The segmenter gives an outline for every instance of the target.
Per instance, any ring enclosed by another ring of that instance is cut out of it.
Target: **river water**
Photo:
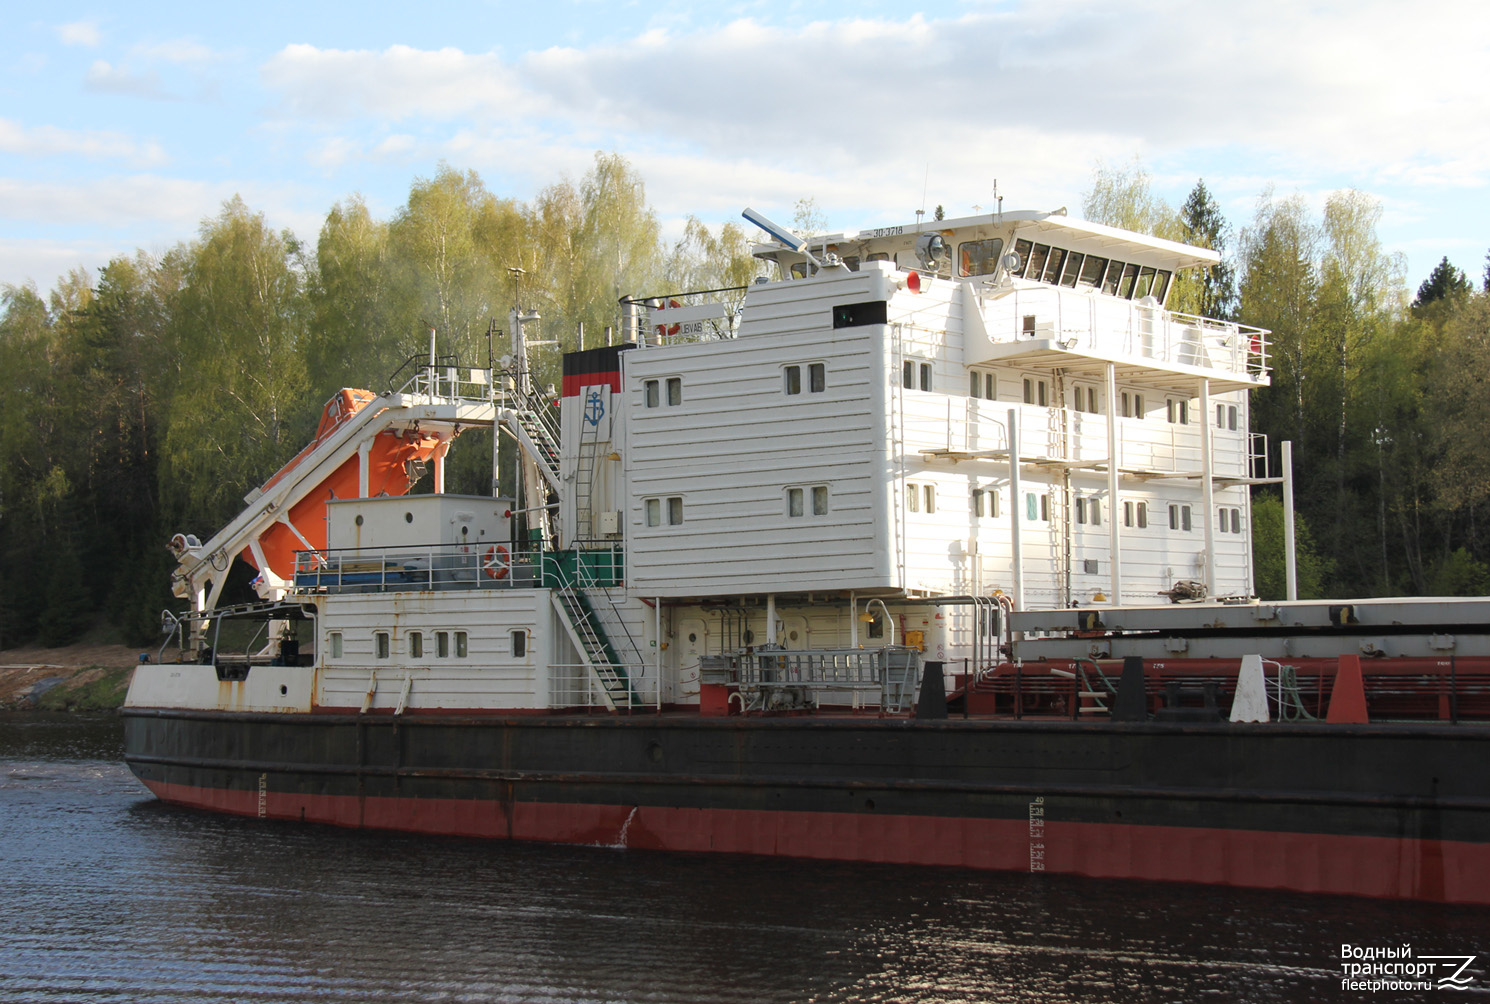
[[[158,804],[123,766],[118,718],[0,716],[0,1002],[41,1002],[632,1002],[1271,1001],[1487,999],[1490,910],[1183,885],[489,842],[370,833],[211,815]],[[1477,954],[1469,992],[1347,991],[1340,987],[1341,945],[1412,947],[1417,954]]]

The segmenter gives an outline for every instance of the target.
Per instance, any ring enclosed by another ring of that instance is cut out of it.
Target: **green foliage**
[[[1472,286],[1462,270],[1456,268],[1450,264],[1448,258],[1444,256],[1425,281],[1420,285],[1413,303],[1414,308],[1421,308],[1436,302],[1443,301],[1461,302],[1470,293]]]
[[[1202,178],[1197,183],[1179,212],[1185,243],[1207,248],[1222,254],[1222,261],[1217,265],[1201,269],[1193,276],[1195,309],[1189,310],[1175,301],[1179,291],[1171,295],[1171,308],[1223,320],[1232,318],[1236,308],[1235,269],[1226,257],[1230,225],[1221,214],[1219,205],[1206,187]]]
[[[1255,590],[1258,597],[1264,600],[1285,600],[1287,596],[1285,519],[1282,498],[1272,494],[1256,494],[1251,503],[1251,519]],[[1305,519],[1295,512],[1295,544],[1298,597],[1303,600],[1324,597],[1324,583],[1330,570],[1330,562],[1318,552]]]

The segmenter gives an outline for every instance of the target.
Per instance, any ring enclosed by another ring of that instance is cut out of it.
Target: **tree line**
[[[559,351],[602,344],[621,295],[745,285],[756,274],[742,227],[688,221],[680,240],[664,242],[638,173],[617,154],[599,154],[581,180],[556,182],[525,203],[491,193],[476,174],[447,167],[411,185],[407,202],[382,221],[355,195],[332,207],[313,247],[274,229],[236,197],[189,240],[156,257],[141,252],[115,257],[94,276],[75,270],[44,296],[32,285],[0,287],[0,564],[0,645],[65,643],[103,622],[122,640],[143,645],[157,637],[159,610],[170,605],[168,537],[179,530],[206,537],[238,512],[243,499],[312,438],[322,403],[342,385],[375,389],[410,356],[427,352],[432,328],[439,352],[485,366],[491,320],[501,327],[514,301],[542,314],[542,336],[560,343],[539,360],[540,381],[556,380]],[[1301,585],[1308,596],[1490,592],[1490,553],[1479,529],[1490,492],[1490,460],[1482,450],[1490,368],[1490,297],[1445,260],[1413,298],[1403,286],[1401,263],[1383,252],[1375,233],[1380,207],[1360,192],[1337,193],[1316,220],[1301,199],[1264,192],[1253,219],[1237,231],[1201,183],[1178,211],[1153,196],[1143,171],[1102,169],[1085,201],[1087,218],[1214,248],[1224,262],[1176,281],[1169,307],[1273,329],[1273,384],[1253,397],[1253,430],[1266,436],[1275,469],[1278,443],[1293,439],[1303,542]],[[1281,509],[1274,495],[1260,489],[1253,500],[1260,589],[1281,596]],[[447,490],[484,493],[489,489],[489,442],[452,452]],[[810,198],[797,205],[798,226],[820,230],[817,208]]]

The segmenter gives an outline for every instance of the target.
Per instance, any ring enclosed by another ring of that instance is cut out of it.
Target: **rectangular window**
[[[981,518],[985,516],[985,493],[979,489],[973,489],[972,494],[972,501],[973,513],[975,517]]]
[[[987,498],[989,516],[993,518],[999,518],[1001,515],[1001,493],[996,489],[991,489],[986,492]]]
[[[338,659],[343,657],[343,637],[341,632],[330,632],[329,639],[330,657]]]
[[[1074,397],[1073,404],[1074,410],[1087,412],[1094,414],[1098,413],[1098,398],[1096,389],[1092,387],[1083,387],[1079,385],[1073,388]]]
[[[1168,506],[1169,522],[1169,528],[1176,531],[1179,527],[1178,511],[1179,507],[1173,503]]]
[[[1037,499],[1033,493],[1027,493],[1026,498],[1026,520],[1033,521],[1038,518]]]
[[[1188,532],[1192,530],[1191,513],[1191,508],[1188,504],[1181,507],[1181,527],[1183,531]]]
[[[440,631],[436,633],[436,653],[439,658],[448,658],[449,654],[449,633],[445,631]]]
[[[884,636],[884,619],[882,615],[875,614],[873,619],[867,626],[867,636],[871,639],[882,639]]]
[[[646,525],[650,527],[655,527],[661,525],[661,500],[656,498],[650,498],[645,500],[644,504]]]
[[[1120,284],[1120,280],[1125,264],[1117,260],[1109,260],[1102,282],[1102,292],[1109,295],[1116,295]]]
[[[1135,264],[1126,264],[1123,269],[1122,276],[1117,289],[1117,295],[1124,299],[1131,299],[1139,267]]]
[[[906,503],[908,512],[920,512],[920,486],[913,483],[907,483]]]
[[[1233,405],[1228,407],[1228,431],[1236,431],[1238,427],[1238,411],[1237,407]]]
[[[645,396],[645,406],[648,408],[655,408],[660,406],[660,385],[658,380],[648,380],[644,382]]]
[[[408,636],[410,657],[416,659],[422,659],[424,654],[422,633],[417,631],[411,631]]]
[[[454,636],[455,658],[466,658],[468,655],[468,639],[467,632],[463,631],[455,631]]]
[[[1084,261],[1077,284],[1078,288],[1093,288],[1099,285],[1107,263],[1107,259],[1088,255]]]
[[[1231,520],[1232,532],[1239,535],[1243,532],[1241,524],[1241,510],[1237,508],[1231,509]]]
[[[1048,493],[1040,495],[1039,501],[1040,505],[1040,520],[1049,522],[1050,518],[1050,497]]]
[[[1167,420],[1173,424],[1189,424],[1188,400],[1168,398],[1166,402],[1166,412]]]
[[[976,372],[970,372],[969,397],[976,398],[980,397],[981,385],[981,380],[980,375]]]
[[[1079,525],[1087,523],[1087,509],[1086,504],[1087,500],[1081,497],[1077,497],[1075,501],[1076,521]]]
[[[930,364],[925,362],[919,364],[920,384],[920,390],[928,392],[932,390],[932,368]]]
[[[902,386],[906,389],[915,389],[916,383],[916,378],[915,363],[909,360],[903,361],[902,380]]]
[[[1160,270],[1156,274],[1154,280],[1154,284],[1150,292],[1162,305],[1165,300],[1165,296],[1171,275],[1169,271]]]
[[[520,629],[511,631],[511,650],[513,658],[526,658],[528,647],[528,637],[526,631]]]
[[[802,488],[788,488],[787,493],[787,516],[792,517],[800,517],[804,515],[804,493]]]
[[[1029,378],[1024,378],[1023,383],[1023,400],[1025,404],[1033,404],[1034,400],[1033,385],[1034,381]]]
[[[1091,525],[1100,526],[1102,521],[1100,500],[1096,498],[1092,498],[1088,500],[1088,505]]]
[[[796,395],[801,393],[801,367],[793,365],[784,368],[784,392],[788,395]]]
[[[1061,286],[1069,288],[1074,288],[1081,273],[1084,258],[1082,254],[1073,252],[1068,255],[1059,281]]]
[[[992,238],[984,240],[959,243],[959,268],[961,276],[991,275],[998,266],[1003,245],[1002,238]]]
[[[1031,280],[1040,280],[1050,251],[1049,245],[1033,244],[1028,257],[1028,262],[1023,275]]]
[[[1219,509],[1219,531],[1225,533],[1229,531],[1230,511],[1226,508]]]
[[[1024,315],[1022,319],[1022,333],[1024,337],[1032,338],[1036,335],[1038,321],[1036,315]]]
[[[1063,262],[1067,252],[1063,249],[1057,248],[1051,248],[1041,278],[1043,282],[1055,284],[1059,279]]]
[[[1192,514],[1190,505],[1183,505],[1169,504],[1169,514],[1170,530],[1192,531]]]
[[[1134,515],[1133,504],[1130,500],[1123,503],[1123,514],[1124,526],[1131,527],[1134,525]]]
[[[814,486],[812,489],[812,507],[813,515],[826,515],[828,512],[828,490],[827,486]]]
[[[1137,524],[1139,528],[1145,528],[1148,526],[1147,517],[1147,506],[1146,502],[1138,502],[1136,506],[1137,514]]]
[[[809,365],[809,388],[812,393],[821,393],[825,391],[826,382],[825,377],[825,364],[821,363],[814,363]]]
[[[668,525],[678,525],[683,523],[683,501],[681,497],[668,497],[667,502]]]
[[[682,404],[682,382],[681,378],[675,377],[667,379],[667,400],[670,407]]]
[[[377,659],[388,659],[390,655],[390,637],[388,632],[375,632],[375,655]]]
[[[935,487],[929,484],[924,486],[924,492],[925,512],[931,514],[935,512]]]
[[[1024,384],[1024,403],[1044,406],[1048,405],[1048,383],[1043,380],[1033,380],[1025,377]]]

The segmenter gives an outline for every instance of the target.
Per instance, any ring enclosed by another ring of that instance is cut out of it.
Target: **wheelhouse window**
[[[991,275],[997,270],[1003,246],[1003,240],[998,237],[984,240],[959,243],[959,275],[964,276]]]
[[[969,396],[976,399],[996,400],[997,384],[995,374],[987,371],[971,370],[969,374]]]

